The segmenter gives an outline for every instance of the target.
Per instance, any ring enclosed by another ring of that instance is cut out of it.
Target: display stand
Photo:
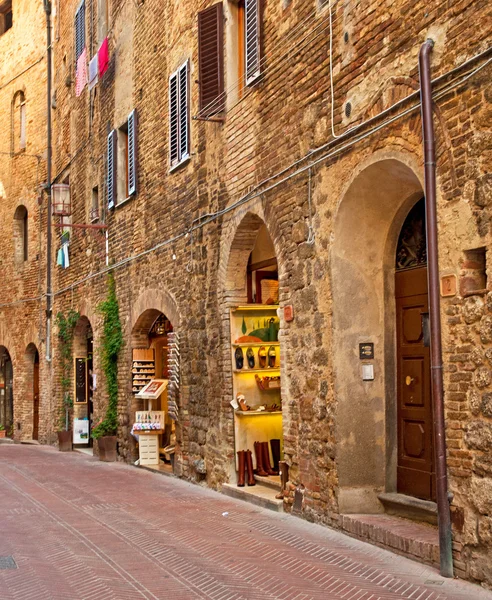
[[[147,405],[147,410],[136,412],[136,420],[132,428],[132,433],[139,435],[139,465],[159,465],[159,460],[161,438],[165,431],[167,418],[167,392],[168,380],[157,380],[155,379],[148,382],[136,396],[146,401]],[[161,410],[153,410],[153,407],[160,409]]]
[[[233,368],[233,400],[231,404],[235,406],[238,395],[243,395],[245,404],[251,409],[245,412],[238,407],[234,412],[235,452],[237,469],[237,451],[250,449],[253,453],[253,464],[256,469],[256,458],[254,452],[254,441],[267,442],[272,439],[280,439],[282,450],[283,446],[280,376],[280,345],[278,341],[278,328],[277,305],[264,305],[252,304],[232,308],[230,314],[231,340],[231,357]],[[270,357],[266,356],[266,365],[261,366],[259,353],[262,348],[268,353],[276,352],[273,366],[268,366]],[[239,369],[235,357],[237,347],[241,349],[243,356],[243,366]],[[247,354],[249,348],[254,356],[254,367],[249,366]]]
[[[155,378],[155,361],[154,348],[148,349],[133,349],[132,374],[132,389],[133,393],[138,394],[141,398],[140,393],[147,384]]]

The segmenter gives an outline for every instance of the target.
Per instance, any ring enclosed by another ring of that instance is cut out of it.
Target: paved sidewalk
[[[195,598],[217,600],[379,600],[491,600],[492,594],[465,582],[441,578],[435,570],[325,528],[284,514],[276,514],[175,479],[122,464],[105,464],[79,453],[61,453],[48,447],[1,444],[0,449],[0,557],[13,556],[17,569],[0,569],[0,600],[139,600],[190,600]]]

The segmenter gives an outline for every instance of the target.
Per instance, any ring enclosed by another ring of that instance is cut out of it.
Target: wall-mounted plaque
[[[362,360],[374,359],[374,343],[360,343],[359,346],[359,358]]]
[[[87,376],[88,372],[87,365],[87,359],[85,358],[76,357],[74,360],[75,386],[75,404],[83,404],[87,403],[88,399],[88,385]]]

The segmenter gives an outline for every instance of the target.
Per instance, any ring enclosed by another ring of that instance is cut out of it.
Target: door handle
[[[416,379],[412,377],[408,375],[407,375],[405,379],[405,384],[410,387],[415,380]]]

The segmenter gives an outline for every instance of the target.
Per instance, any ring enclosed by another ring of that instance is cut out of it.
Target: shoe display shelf
[[[246,404],[252,409],[247,411],[234,410],[235,455],[237,472],[237,452],[241,450],[254,450],[254,442],[259,441],[267,442],[271,439],[281,439],[281,455],[282,457],[283,443],[282,412],[276,408],[281,406],[281,388],[261,389],[256,380],[257,376],[280,378],[280,344],[278,340],[278,326],[277,305],[264,305],[252,304],[232,308],[230,314],[231,344],[231,358],[233,369],[233,399],[239,394],[244,395]],[[241,350],[243,357],[242,368],[238,368],[236,357],[237,348]],[[266,353],[265,364],[260,366],[260,352],[263,347]],[[254,358],[254,365],[250,366],[247,355],[248,349],[252,349],[250,353]],[[276,410],[254,410],[257,406],[275,407]],[[253,451],[253,465],[256,470],[256,457]],[[275,360],[272,359],[275,351]],[[258,341],[253,339],[259,337]]]
[[[144,386],[148,384],[151,380],[155,378],[155,364],[154,349],[134,349],[132,359],[132,391],[135,395],[142,390]]]

